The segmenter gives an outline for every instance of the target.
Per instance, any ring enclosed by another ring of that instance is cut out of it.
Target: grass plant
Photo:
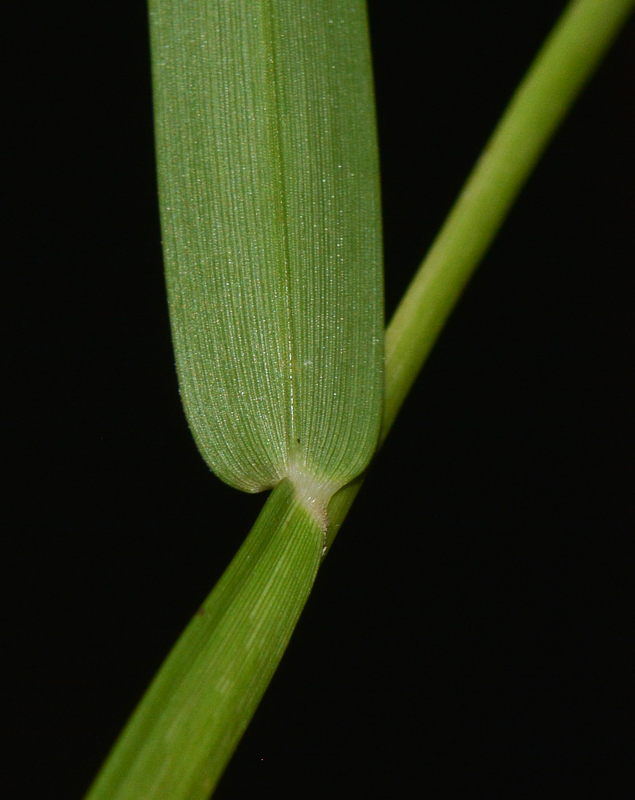
[[[372,355],[359,360],[361,372],[351,372],[351,392],[361,392],[368,415],[361,421],[350,404],[325,408],[326,397],[314,408],[311,387],[332,364],[322,365],[321,372],[298,376],[282,367],[272,386],[268,382],[272,367],[255,367],[256,337],[215,354],[209,327],[219,316],[205,278],[195,276],[202,256],[219,259],[210,244],[220,239],[209,232],[210,219],[190,202],[199,190],[214,201],[220,215],[234,184],[219,190],[213,175],[195,172],[185,218],[173,213],[177,200],[168,187],[185,175],[184,164],[197,160],[198,137],[184,144],[178,127],[174,136],[160,133],[189,113],[175,104],[192,83],[163,75],[157,69],[158,146],[166,148],[162,178],[162,211],[173,324],[182,391],[197,441],[209,463],[228,481],[247,489],[275,486],[248,538],[169,656],[114,749],[88,796],[92,800],[157,799],[192,800],[209,797],[268,685],[310,591],[320,563],[354,500],[378,433],[377,362]],[[386,331],[384,400],[379,438],[382,442],[449,314],[552,135],[633,8],[634,0],[575,0],[569,4],[519,87]],[[200,55],[210,41],[196,31],[217,29],[217,19],[205,29],[206,2],[173,4],[156,0],[151,10],[169,30],[154,38],[155,62],[169,62],[177,41],[186,42],[179,55],[187,64],[189,46]],[[307,241],[297,220],[331,197],[318,193],[304,210],[296,201],[284,209],[284,188],[267,204],[274,221],[266,224],[272,253],[280,239],[275,220],[286,213],[297,222],[296,240],[301,246]],[[301,174],[306,158],[331,161],[317,180],[336,181],[341,159],[330,140],[324,152],[315,149],[296,160],[277,151],[272,158],[280,175]],[[378,314],[367,315],[368,302],[342,340],[376,353]],[[317,295],[301,298],[288,280],[288,263],[283,273],[280,305],[270,315],[280,321],[276,331],[288,323],[287,306],[306,309]],[[257,327],[256,311],[278,290],[267,284],[261,296],[258,274],[252,272],[253,285],[236,313]],[[246,21],[255,7],[264,13],[257,25],[281,25],[290,3],[240,4]],[[244,348],[249,358],[244,377],[234,381],[231,373],[221,388],[202,394],[218,370],[228,369]],[[324,350],[323,329],[308,332],[290,327],[281,338],[295,341],[306,334],[307,361]],[[316,430],[327,427],[320,449],[298,454],[292,443]],[[255,372],[254,384],[271,391],[246,410],[240,393]],[[359,453],[333,455],[335,445],[350,440],[352,430],[361,430]],[[238,448],[242,475],[267,472],[267,478],[252,485],[234,469],[224,469]],[[217,434],[242,412],[247,433],[233,429],[233,442]],[[300,411],[309,420],[298,437],[291,397],[301,397]],[[314,271],[324,268],[324,282],[330,282],[329,259],[321,266],[311,262],[298,282],[302,287]],[[204,426],[217,413],[219,396],[226,401],[226,417],[210,432]],[[364,280],[364,255],[353,222],[347,234],[359,251],[360,282]],[[342,10],[336,2],[327,4],[332,15],[311,19],[317,32]],[[203,140],[212,122],[194,109],[193,119]],[[333,191],[348,205],[356,190],[341,186]],[[252,429],[265,448],[242,447]],[[375,283],[352,296],[378,297]],[[349,146],[354,153],[365,134],[355,130]],[[311,480],[300,479],[290,465],[299,463]],[[324,419],[347,420],[352,421],[329,430]],[[283,96],[285,75],[277,75],[278,96]],[[194,100],[204,109],[210,98],[204,92]],[[330,372],[333,387],[346,362]],[[372,118],[367,95],[361,106],[368,120]],[[356,56],[366,71],[371,65],[361,51]],[[336,44],[342,60],[347,44],[344,38]],[[238,214],[227,213],[227,235]],[[271,416],[261,415],[263,401],[273,408]],[[308,2],[295,6],[309,11],[319,6]],[[377,231],[368,232],[376,254]],[[280,364],[280,353],[271,352],[272,363]],[[239,29],[241,14],[229,16]],[[338,291],[328,303],[342,303]],[[308,58],[302,74],[312,74]],[[329,223],[337,226],[339,207]],[[247,143],[244,159],[254,152]],[[315,252],[332,252],[316,244]],[[368,208],[357,209],[366,220]],[[182,277],[173,277],[184,263]],[[293,84],[293,69],[285,77]]]

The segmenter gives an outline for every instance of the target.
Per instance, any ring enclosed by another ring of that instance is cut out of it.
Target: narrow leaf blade
[[[216,0],[152,0],[151,10],[158,163],[168,293],[182,399],[199,448],[213,470],[225,481],[248,492],[270,488],[286,477],[322,514],[331,493],[363,471],[376,445],[381,415],[383,340],[379,182],[370,57],[364,3],[360,0]]]

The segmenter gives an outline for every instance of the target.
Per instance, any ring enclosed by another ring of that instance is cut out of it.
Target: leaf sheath
[[[202,605],[175,646],[124,731],[88,796],[92,800],[203,800],[210,795],[255,710],[281,658],[314,581],[324,543],[320,527],[302,505],[296,501],[291,485],[285,480],[271,494],[266,510],[215,588]]]

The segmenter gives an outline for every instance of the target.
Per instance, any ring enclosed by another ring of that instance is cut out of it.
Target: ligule
[[[270,488],[286,478],[294,485],[298,497],[324,528],[329,497],[364,469],[377,443],[382,403],[383,328],[379,181],[370,53],[364,0],[150,0],[159,185],[169,305],[182,400],[199,449],[214,472],[232,486],[252,492]]]

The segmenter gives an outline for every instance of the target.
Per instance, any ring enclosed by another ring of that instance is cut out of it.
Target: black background
[[[633,457],[635,249],[635,25],[630,24],[549,150],[447,327],[330,553],[288,652],[215,797],[396,797],[473,798],[504,792],[509,796],[632,796],[635,639]],[[179,405],[163,285],[154,169],[146,8],[141,1],[95,3],[47,1],[4,5],[3,126],[2,342],[3,356],[2,440],[7,471],[2,483],[2,715],[5,731],[3,797],[79,798],[165,654],[244,538],[263,500],[231,490],[211,475],[196,451]],[[384,193],[387,309],[390,314],[511,93],[564,3],[372,0],[370,10],[374,46]]]

